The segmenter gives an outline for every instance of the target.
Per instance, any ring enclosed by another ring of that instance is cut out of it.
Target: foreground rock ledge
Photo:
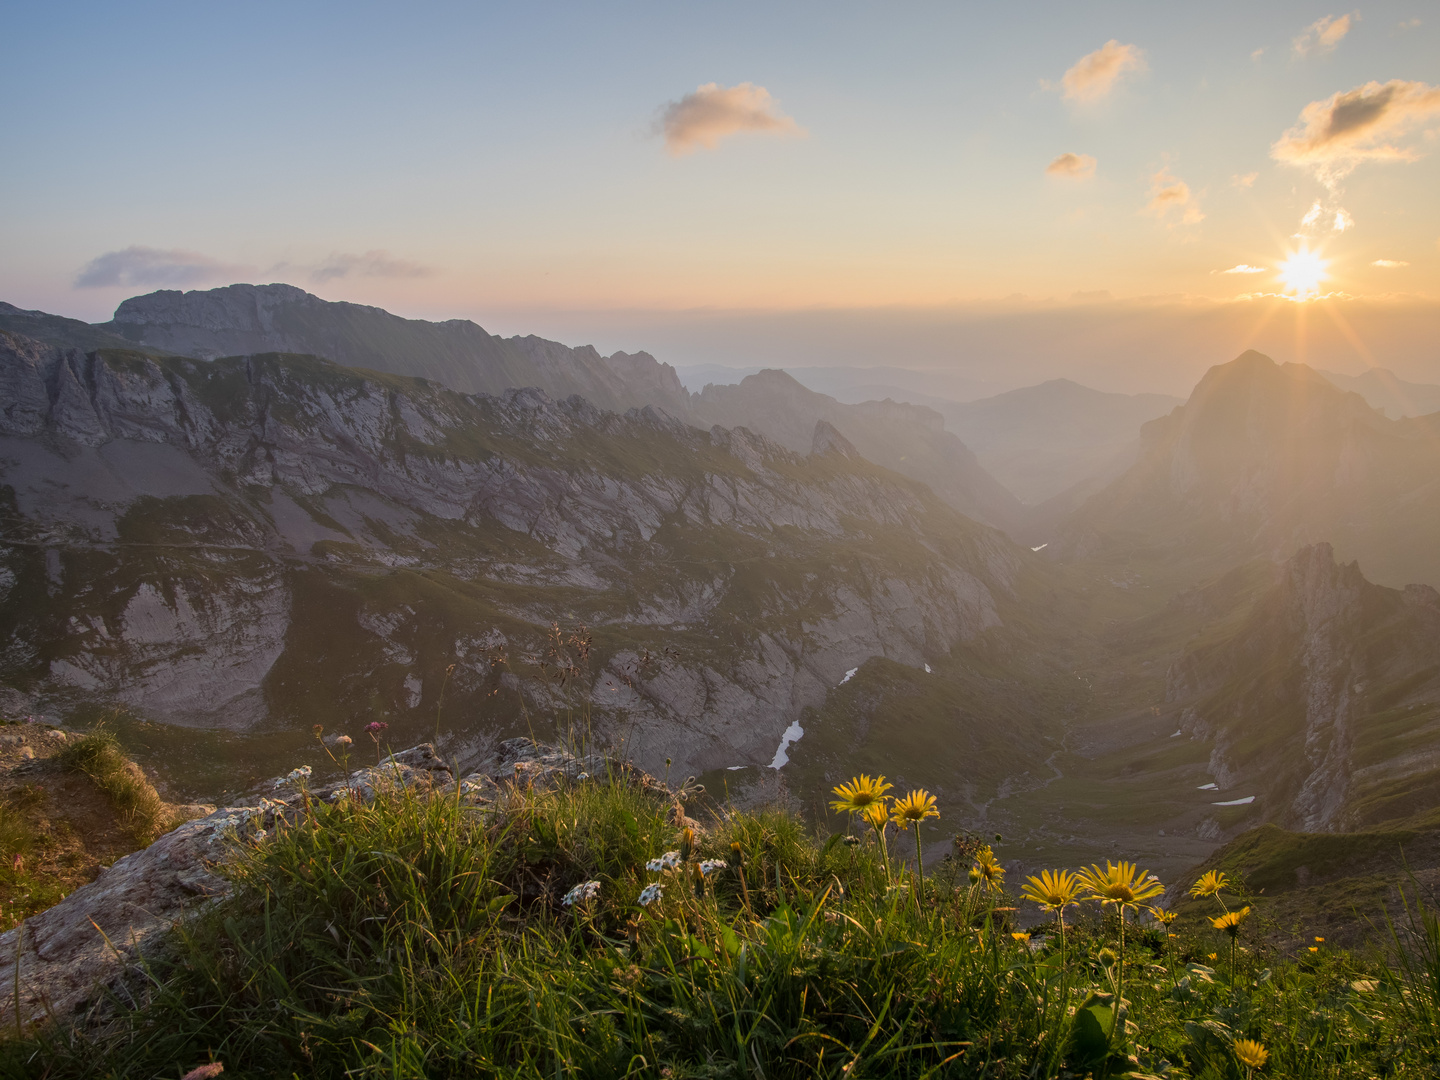
[[[298,818],[303,797],[294,793],[285,799],[262,800],[259,806],[224,807],[183,824],[148,847],[117,860],[92,883],[82,886],[59,903],[0,937],[0,1023],[14,1024],[17,1005],[22,1023],[75,1019],[118,998],[125,1001],[142,961],[159,953],[179,919],[228,894],[230,885],[213,869],[234,851],[235,837],[248,830],[269,828],[279,817]],[[461,799],[475,806],[488,804],[505,784],[519,783],[541,787],[618,770],[633,782],[662,791],[664,786],[645,774],[597,755],[578,757],[558,747],[538,745],[525,738],[502,742],[496,753],[460,781]],[[379,765],[356,772],[348,785],[355,797],[367,799],[384,790],[454,791],[454,775],[429,744],[392,754]],[[344,784],[314,788],[311,798],[332,799]]]

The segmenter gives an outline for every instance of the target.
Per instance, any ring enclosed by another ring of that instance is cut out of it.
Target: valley
[[[714,798],[790,801],[822,824],[830,786],[861,771],[932,791],[945,812],[926,832],[926,861],[946,855],[951,833],[1000,834],[1017,870],[1123,854],[1173,877],[1256,825],[1324,832],[1376,827],[1428,814],[1440,752],[1439,564],[1433,563],[1437,448],[1426,418],[1393,419],[1309,369],[1250,354],[1214,368],[1187,402],[1100,394],[1062,381],[969,404],[839,401],[772,370],[692,393],[654,358],[572,349],[536,338],[493,339],[472,324],[413,324],[379,311],[241,286],[127,301],[112,323],[93,328],[7,307],[0,350],[3,551],[0,657],[15,707],[114,729],[176,800],[235,796],[316,752],[310,726],[350,733],[379,720],[391,746],[431,740],[463,762],[513,734],[576,740],[625,754],[656,775],[698,776]],[[1072,488],[1037,504],[1022,503],[950,429],[952,423],[1001,456],[1031,443],[1070,461]]]

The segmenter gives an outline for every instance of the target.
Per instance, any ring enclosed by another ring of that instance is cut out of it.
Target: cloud
[[[1151,176],[1150,200],[1144,212],[1172,224],[1198,224],[1205,217],[1187,184],[1175,177],[1166,166]],[[1170,215],[1173,211],[1179,215],[1175,222],[1171,222]]]
[[[141,246],[133,246],[102,254],[82,267],[73,283],[76,288],[125,287],[182,287],[235,276],[246,268],[224,264],[203,254],[177,249],[158,249]]]
[[[414,278],[430,276],[435,272],[430,268],[407,260],[394,258],[385,250],[370,250],[361,255],[342,253],[334,253],[311,272],[311,278],[317,282],[325,282],[339,278],[354,277]]]
[[[668,104],[664,109],[657,126],[664,138],[667,151],[676,156],[691,153],[698,145],[713,150],[722,138],[742,131],[753,131],[796,136],[805,135],[804,130],[791,118],[779,112],[768,90],[748,82],[727,88],[712,82],[698,87],[696,91]]]
[[[1266,272],[1266,268],[1242,263],[1230,268],[1220,271],[1212,271],[1212,273],[1235,274],[1253,274]]]
[[[1345,209],[1339,208],[1335,213],[1332,227],[1334,231],[1343,232],[1354,226],[1354,219]]]
[[[1411,265],[1406,261],[1402,261],[1386,259],[1377,259],[1371,265],[1378,268],[1402,268]]]
[[[1065,98],[1082,102],[1096,101],[1107,96],[1125,73],[1144,71],[1146,67],[1142,51],[1135,45],[1121,44],[1113,38],[1099,49],[1083,57],[1067,70],[1062,80]]]
[[[1321,101],[1312,102],[1301,111],[1299,122],[1288,130],[1271,147],[1271,157],[1277,161],[1312,169],[1322,181],[1331,185],[1365,161],[1413,161],[1419,156],[1415,149],[1400,144],[1403,137],[1432,119],[1440,118],[1440,88],[1416,81],[1392,80],[1383,84],[1373,81]]]
[[[1252,188],[1258,176],[1258,172],[1252,172],[1247,174],[1236,174],[1232,176],[1231,181],[1232,186],[1239,188]]]
[[[1311,54],[1320,55],[1327,55],[1332,52],[1360,18],[1359,11],[1339,16],[1325,16],[1309,26],[1293,40],[1293,50],[1296,57],[1303,57]]]
[[[1264,46],[1251,51],[1250,57],[1253,62],[1259,62],[1262,58],[1266,50]]]
[[[1044,170],[1047,175],[1069,179],[1079,180],[1093,177],[1097,163],[1095,158],[1089,155],[1066,152],[1054,159]]]

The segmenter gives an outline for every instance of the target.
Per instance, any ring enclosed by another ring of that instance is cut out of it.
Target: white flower
[[[335,801],[350,797],[355,794],[354,789],[347,787],[341,787],[334,790],[331,795],[331,799]]]
[[[657,883],[647,885],[638,898],[638,903],[642,906],[647,906],[653,902],[661,898],[663,894],[663,886]]]
[[[587,772],[580,772],[576,777],[576,781],[584,781],[590,779],[590,774]]]
[[[265,839],[268,835],[267,829],[257,829],[253,835],[253,839],[258,842]]]
[[[653,872],[660,872],[676,868],[680,861],[680,851],[665,852],[661,857],[647,861],[646,870]]]
[[[339,735],[335,741],[337,746],[342,747],[349,747],[353,742],[352,738],[347,735]]]
[[[289,786],[301,786],[311,776],[312,770],[309,765],[296,768],[284,777],[276,780],[274,786],[278,788]]]
[[[600,889],[600,881],[588,881],[574,887],[566,894],[562,901],[563,906],[568,906],[593,900],[598,896]]]
[[[723,860],[707,860],[699,863],[699,869],[702,875],[708,876],[713,873],[727,868],[728,864]]]

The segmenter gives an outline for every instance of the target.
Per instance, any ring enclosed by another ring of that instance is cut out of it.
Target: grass
[[[58,763],[67,770],[85,774],[110,801],[122,823],[142,845],[151,842],[170,826],[164,804],[155,789],[133,763],[124,754],[116,737],[105,728],[98,728],[70,743],[56,755]]]
[[[722,814],[695,835],[676,827],[674,798],[611,776],[543,792],[507,787],[493,805],[469,806],[454,795],[393,794],[371,804],[317,803],[263,837],[247,830],[226,870],[235,892],[181,926],[172,955],[149,962],[138,1006],[116,1004],[108,1020],[82,1031],[52,1028],[0,1043],[0,1076],[171,1077],[213,1060],[237,1077],[944,1077],[1105,1077],[1131,1073],[1212,1080],[1244,1077],[1232,1048],[1239,1037],[1268,1047],[1272,1077],[1422,1076],[1440,1047],[1440,987],[1432,974],[1440,930],[1429,915],[1392,970],[1322,946],[1291,961],[1243,935],[1232,967],[1229,940],[1202,921],[1175,937],[1147,920],[1129,926],[1121,958],[1115,917],[1070,909],[1065,945],[1043,925],[1027,940],[1008,895],[970,883],[967,860],[951,859],[921,883],[895,865],[891,888],[876,844],[812,836],[798,817],[778,810]],[[565,894],[584,882],[599,882],[596,898],[567,907]],[[678,867],[651,871],[646,861],[677,850]],[[698,862],[721,858],[729,865],[699,877]],[[661,884],[661,898],[641,907],[642,888]]]

